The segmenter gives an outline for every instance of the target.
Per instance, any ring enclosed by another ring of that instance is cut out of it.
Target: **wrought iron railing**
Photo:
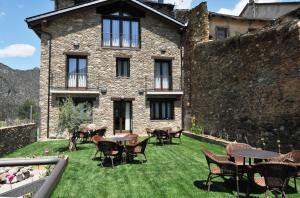
[[[180,77],[165,76],[163,75],[161,76],[155,76],[152,78],[146,77],[145,79],[146,83],[146,91],[181,91],[182,89],[182,82]]]
[[[140,37],[139,35],[121,34],[102,33],[102,46],[105,47],[114,47],[133,48],[139,48],[140,46]]]
[[[73,73],[65,74],[61,72],[54,72],[52,73],[51,74],[51,85],[50,83],[51,88],[60,89],[99,89],[99,79],[97,75],[84,73]]]

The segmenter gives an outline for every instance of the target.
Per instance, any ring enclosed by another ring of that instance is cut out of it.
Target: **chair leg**
[[[296,177],[294,177],[294,183],[296,192],[299,192],[297,190]]]
[[[181,138],[179,138],[180,140],[181,145],[182,143],[182,142]]]
[[[98,151],[96,151],[95,155],[94,153],[94,158],[92,159],[95,159],[97,154],[100,152]]]
[[[143,152],[144,158],[145,156],[145,160],[147,163],[147,158],[145,154]]]
[[[210,182],[211,174],[210,171],[207,179],[206,184],[206,185],[208,188],[208,193],[210,190]]]
[[[237,197],[239,197],[239,176],[236,176],[236,181],[237,193]]]
[[[110,157],[112,166],[113,169],[114,167],[113,157]]]

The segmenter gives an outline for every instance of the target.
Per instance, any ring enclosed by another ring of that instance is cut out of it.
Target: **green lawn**
[[[177,144],[161,146],[156,146],[152,144],[148,144],[146,151],[148,162],[143,164],[133,164],[119,165],[114,168],[105,168],[98,166],[99,161],[93,161],[92,159],[95,149],[93,144],[78,144],[79,150],[75,152],[71,153],[64,151],[67,145],[66,141],[37,142],[6,156],[7,157],[42,156],[45,148],[48,148],[50,155],[56,155],[62,152],[69,156],[69,163],[52,197],[116,197],[120,198],[125,197],[173,197],[232,197],[236,195],[234,183],[228,181],[224,184],[222,178],[212,185],[212,191],[208,193],[204,184],[208,174],[206,161],[200,150],[202,147],[206,147],[215,152],[223,155],[225,149],[222,147],[198,141],[187,137],[183,137],[183,145]],[[292,191],[288,193],[288,197],[298,197],[300,196]],[[260,197],[264,197],[263,192],[259,192],[255,196]],[[300,184],[297,188],[300,189]]]

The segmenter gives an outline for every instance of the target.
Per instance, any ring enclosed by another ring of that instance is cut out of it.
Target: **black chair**
[[[154,132],[153,132],[156,137],[156,145],[158,142],[163,145],[165,141],[166,142],[170,143],[170,138],[171,140],[169,133],[167,131],[161,130],[154,130]]]
[[[103,127],[99,129],[98,129],[93,132],[95,134],[93,135],[98,135],[102,137],[104,137],[106,133],[107,129],[107,127]]]
[[[274,193],[277,198],[277,193],[281,193],[282,197],[286,197],[285,193],[285,189],[288,184],[289,178],[293,177],[296,175],[297,171],[297,167],[289,163],[271,162],[268,162],[264,163],[260,163],[255,165],[251,167],[251,174],[250,179],[251,177],[255,184],[266,189],[265,194],[266,197],[267,195],[267,191],[270,191]],[[261,176],[256,176],[254,175],[258,173]]]
[[[146,138],[146,139],[142,141],[137,143],[134,145],[127,145],[126,148],[126,152],[127,156],[130,160],[134,158],[135,157],[136,157],[140,154],[142,154],[145,158],[146,162],[147,160],[147,158],[145,152],[146,147],[150,138]],[[143,161],[142,162],[143,164]]]
[[[113,160],[117,158],[120,158],[122,155],[124,147],[114,142],[110,141],[100,141],[98,142],[99,148],[99,150],[103,153],[104,157],[100,164],[103,166],[105,159],[110,158],[112,167],[114,167],[114,162]]]

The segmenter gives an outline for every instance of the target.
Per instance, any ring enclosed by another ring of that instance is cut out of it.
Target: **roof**
[[[93,1],[77,5],[57,10],[49,12],[34,16],[26,18],[26,20],[25,20],[30,28],[31,28],[36,24],[40,23],[45,20],[49,20],[62,15],[83,9],[104,5],[105,4],[106,5],[112,3],[118,2],[118,0],[96,0],[94,1]],[[157,10],[156,10],[149,6],[144,3],[137,0],[126,0],[126,2],[135,4],[135,5],[160,17],[181,28],[185,27],[185,24]]]
[[[275,5],[300,5],[300,2],[299,1],[295,2],[297,1],[293,2],[271,2],[265,3],[267,2],[263,3],[255,3],[256,6],[263,6],[268,5],[266,6]],[[244,12],[245,12],[248,7],[249,6],[253,4],[254,3],[246,3],[248,4],[244,7],[239,16],[242,16]]]
[[[215,17],[215,16],[223,18],[229,18],[235,20],[240,20],[255,21],[274,21],[270,19],[256,18],[250,18],[238,16],[224,14],[213,12],[209,12],[209,17]]]

